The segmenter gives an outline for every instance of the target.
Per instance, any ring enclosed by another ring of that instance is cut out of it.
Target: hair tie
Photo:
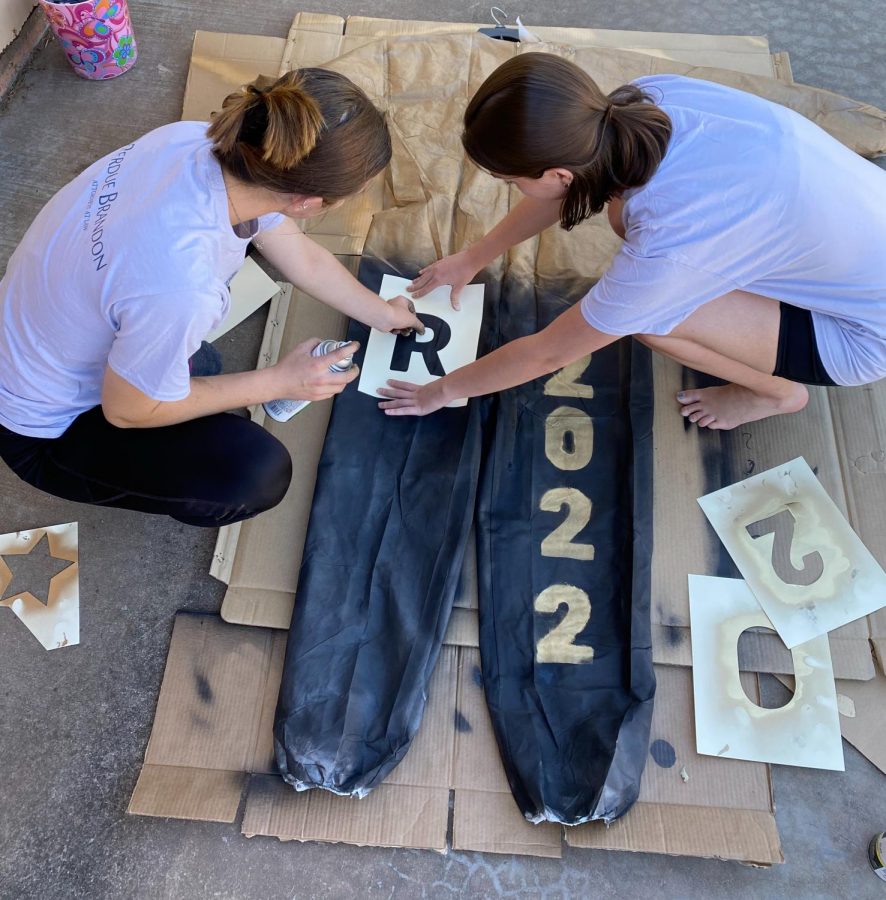
[[[603,117],[603,128],[611,121],[613,111],[616,105],[610,101],[607,104]]]
[[[268,124],[268,117],[267,106],[261,98],[264,92],[256,88],[255,93],[260,97],[259,101],[252,104],[244,115],[239,135],[239,140],[254,147],[261,148],[263,143]]]

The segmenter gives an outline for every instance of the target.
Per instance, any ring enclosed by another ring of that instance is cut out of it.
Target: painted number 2
[[[564,367],[552,375],[545,383],[544,394],[548,396],[590,398],[594,398],[594,389],[592,385],[584,384],[578,381],[590,363],[591,356],[590,354]]]
[[[550,534],[540,542],[542,556],[561,557],[583,560],[593,560],[595,553],[594,544],[584,544],[573,542],[573,538],[590,522],[592,505],[590,500],[575,488],[555,488],[545,492],[540,501],[540,508],[545,511],[558,512],[565,506],[568,512],[566,519]]]
[[[575,644],[575,638],[588,624],[591,614],[591,604],[587,593],[579,588],[571,585],[559,584],[548,587],[537,596],[535,602],[535,610],[540,613],[555,613],[564,603],[567,608],[566,614],[553,630],[538,640],[536,651],[536,659],[538,663],[551,663],[578,664],[592,661],[594,657],[593,647]]]

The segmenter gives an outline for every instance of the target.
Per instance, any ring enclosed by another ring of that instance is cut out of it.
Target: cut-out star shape
[[[52,556],[47,538],[44,533],[27,554],[5,554],[0,557],[0,586],[3,578],[2,564],[6,565],[12,576],[0,593],[0,601],[27,592],[44,604],[48,604],[49,587],[51,579],[72,564],[69,560],[62,559]]]

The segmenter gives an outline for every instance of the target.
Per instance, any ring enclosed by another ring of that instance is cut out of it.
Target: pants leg
[[[250,420],[226,412],[170,426],[144,429],[119,429],[106,421],[99,406],[80,415],[61,437],[50,439],[22,437],[0,427],[0,456],[20,478],[42,491],[68,500],[167,515],[188,524],[213,527],[247,519],[278,504],[286,494],[293,469],[288,451],[278,440]]]

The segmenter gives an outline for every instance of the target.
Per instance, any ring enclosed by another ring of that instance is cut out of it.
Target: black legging
[[[213,415],[170,426],[141,429],[120,429],[108,423],[99,406],[80,415],[62,435],[56,438],[24,437],[0,426],[0,457],[20,478],[42,491],[68,500],[167,515],[186,524],[213,527],[247,519],[280,503],[291,481],[292,463],[288,451],[278,440],[250,420],[231,413]]]

